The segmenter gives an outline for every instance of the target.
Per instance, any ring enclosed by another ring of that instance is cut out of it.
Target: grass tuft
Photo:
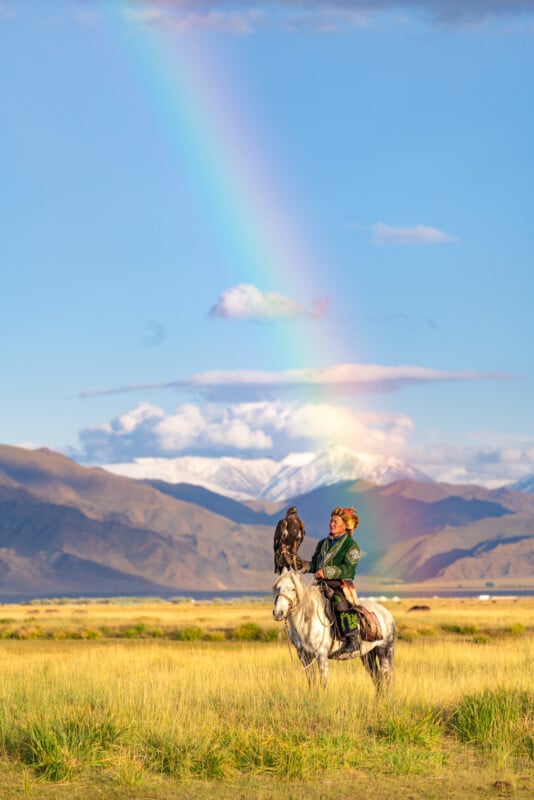
[[[109,759],[109,750],[119,742],[123,733],[107,712],[98,717],[91,709],[73,709],[71,713],[64,717],[53,721],[40,719],[31,721],[26,729],[19,731],[17,747],[22,762],[33,768],[37,774],[51,781],[60,781],[71,779],[84,769],[104,766]]]
[[[487,689],[480,693],[464,696],[450,711],[447,716],[447,726],[461,741],[478,746],[496,758],[502,767],[509,761],[513,762],[531,761],[534,757],[534,695],[530,692],[498,688],[493,690]]]

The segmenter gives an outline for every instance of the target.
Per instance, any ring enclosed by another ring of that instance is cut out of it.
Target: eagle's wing
[[[281,519],[277,524],[275,531],[274,538],[274,550],[278,551],[282,542],[285,538],[287,534],[287,522],[285,519]]]
[[[304,526],[302,522],[299,518],[292,518],[290,526],[290,547],[292,554],[296,555],[298,549],[304,537]]]
[[[302,542],[305,535],[305,528],[303,523],[299,518],[299,528],[296,539],[296,549],[299,549],[298,548]]]

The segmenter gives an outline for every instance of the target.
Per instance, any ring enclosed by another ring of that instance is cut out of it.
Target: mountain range
[[[512,484],[509,488],[530,493],[534,493],[534,473],[526,476],[520,480]]]
[[[106,465],[105,469],[113,473],[139,479],[159,479],[173,484],[182,483],[202,486],[211,491],[239,500],[251,500],[262,499],[278,502],[307,493],[319,487],[333,485],[346,480],[362,479],[378,485],[385,485],[405,478],[422,482],[431,482],[430,478],[416,468],[394,457],[357,453],[346,447],[337,445],[322,453],[293,453],[278,461],[269,458],[249,459],[234,457],[221,457],[217,458],[190,456],[175,458],[140,458],[128,463]]]
[[[266,592],[272,584],[272,539],[275,525],[288,505],[296,505],[308,531],[300,553],[309,559],[317,540],[327,534],[330,511],[336,505],[356,505],[361,523],[355,535],[363,551],[357,577],[359,587],[392,587],[395,592],[416,584],[428,592],[440,586],[481,588],[489,584],[505,587],[532,587],[534,570],[534,495],[505,488],[490,491],[476,486],[455,486],[405,478],[382,485],[354,477],[285,498],[283,502],[266,499],[239,500],[194,484],[127,478],[99,468],[87,468],[53,451],[0,446],[0,593],[3,597],[114,594],[178,594],[186,592]]]

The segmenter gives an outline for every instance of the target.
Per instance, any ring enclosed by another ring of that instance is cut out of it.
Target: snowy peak
[[[358,454],[346,447],[336,446],[325,452],[321,453],[303,465],[281,470],[264,490],[263,498],[276,501],[301,495],[323,486],[333,485],[342,481],[362,479],[380,485],[385,485],[401,479],[409,479],[430,483],[430,478],[418,470],[393,457],[385,457],[369,454]]]
[[[245,459],[230,457],[211,458],[198,456],[187,456],[175,458],[138,458],[134,462],[104,465],[105,470],[135,479],[161,480],[172,484],[183,483],[200,486],[213,492],[237,500],[261,499],[263,487],[270,482],[280,468],[280,463],[270,459]]]
[[[534,493],[534,474],[530,474],[525,477],[506,487],[507,488],[525,492],[528,493]]]
[[[277,502],[302,495],[321,487],[332,485],[344,481],[362,479],[382,486],[403,479],[409,479],[421,482],[431,482],[430,478],[415,468],[395,458],[355,452],[343,446],[337,446],[319,454],[307,453],[290,454],[280,462],[269,459],[211,458],[190,456],[172,459],[154,458],[139,459],[132,463],[107,465],[103,468],[113,473],[139,479],[157,479],[172,483],[187,483],[200,486],[238,500],[263,499]]]

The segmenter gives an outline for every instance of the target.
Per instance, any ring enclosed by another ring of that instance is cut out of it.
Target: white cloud
[[[326,403],[314,404],[306,403],[295,405],[285,421],[285,434],[290,440],[304,442],[308,440],[321,448],[326,441],[329,445],[342,444],[352,449],[373,453],[382,452],[387,448],[390,453],[397,452],[404,446],[407,437],[413,429],[413,421],[403,414],[373,414],[357,412],[349,408]]]
[[[379,245],[401,245],[424,244],[439,244],[443,243],[456,242],[456,238],[438,229],[421,225],[417,225],[410,227],[396,227],[381,223],[377,223],[372,226],[372,243]]]
[[[497,443],[491,446],[480,443],[465,444],[451,443],[434,444],[406,451],[406,457],[435,480],[446,483],[471,483],[490,488],[495,488],[518,480],[534,472],[534,449],[531,439],[522,436],[523,446],[511,446],[506,442],[507,436],[502,436],[500,447]]]
[[[200,436],[202,435],[206,428],[206,422],[197,406],[187,404],[178,408],[175,413],[168,416],[162,415],[161,419],[154,428],[159,449],[164,452],[173,451],[180,451],[185,449]]]
[[[380,453],[386,448],[390,454],[400,452],[413,428],[413,422],[403,414],[391,414],[363,413],[347,407],[325,403],[290,403],[265,401],[260,403],[240,403],[221,406],[210,404],[183,404],[170,414],[148,403],[139,404],[109,422],[80,431],[81,452],[76,456],[86,462],[116,462],[142,457],[155,457],[199,453],[212,455],[233,453],[250,454],[264,453],[274,457],[281,457],[292,451],[321,450],[331,445],[338,444],[370,453]]]
[[[164,416],[164,412],[157,407],[149,403],[145,402],[139,404],[134,408],[120,415],[114,422],[113,428],[120,437],[133,432],[134,430],[148,421],[159,420]]]
[[[159,422],[154,429],[162,452],[180,452],[188,448],[199,449],[213,449],[218,451],[228,448],[232,450],[264,450],[270,448],[272,442],[269,436],[240,417],[239,409],[221,409],[210,407],[205,409],[189,404],[180,407],[172,414]]]
[[[77,455],[81,460],[93,463],[182,453],[187,451],[218,453],[229,451],[264,451],[272,448],[272,438],[261,427],[247,410],[241,406],[220,407],[211,405],[199,406],[190,403],[179,406],[174,412],[167,414],[160,408],[147,403],[142,403],[104,424],[83,429],[79,433],[81,452]]]
[[[436,443],[412,447],[410,440],[414,427],[413,419],[402,413],[369,413],[335,403],[263,401],[220,405],[185,403],[170,413],[148,403],[139,404],[102,425],[83,429],[80,433],[81,451],[69,454],[85,463],[127,463],[146,458],[166,459],[186,455],[264,457],[279,460],[291,453],[323,452],[336,445],[343,445],[356,453],[398,458],[422,471],[437,481],[448,483],[471,483],[491,488],[516,481],[534,472],[534,443],[531,437],[497,437],[490,446],[480,433],[467,436],[463,443]]]
[[[362,391],[372,389],[387,392],[399,388],[401,384],[474,380],[491,377],[504,377],[493,373],[446,371],[408,365],[392,366],[357,364],[348,363],[322,368],[298,369],[281,371],[240,370],[214,371],[197,373],[183,382],[197,388],[213,386],[245,386],[254,385],[260,387],[291,387],[300,386],[308,387],[318,386],[326,390],[330,385],[336,392],[342,387],[354,387]]]
[[[261,321],[290,320],[299,318],[316,319],[326,311],[327,302],[323,300],[316,302],[310,310],[290,299],[274,292],[265,292],[250,284],[241,284],[224,291],[210,311],[210,316],[226,319],[235,319]]]
[[[81,394],[81,398],[151,389],[178,389],[185,393],[201,394],[213,400],[218,399],[248,400],[264,398],[267,391],[276,394],[286,391],[300,391],[308,397],[319,389],[322,395],[349,396],[372,393],[380,394],[395,392],[404,386],[442,382],[458,382],[488,380],[508,380],[517,377],[508,374],[471,371],[448,371],[410,365],[390,366],[348,363],[322,368],[299,369],[280,371],[250,370],[222,370],[197,373],[181,380],[158,383],[129,385],[101,390],[87,390]]]

